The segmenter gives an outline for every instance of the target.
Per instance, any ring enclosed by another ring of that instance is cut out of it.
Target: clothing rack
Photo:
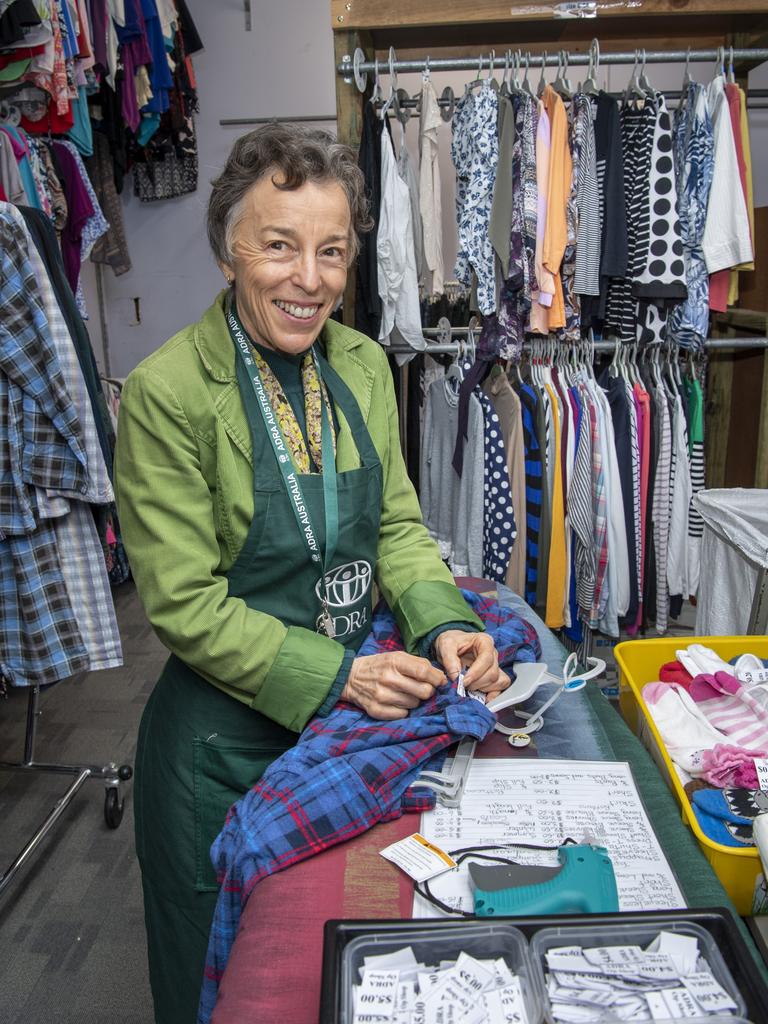
[[[705,343],[705,350],[725,350],[768,349],[768,337],[710,338]],[[405,345],[396,345],[382,346],[387,354],[410,354],[415,355],[424,354],[455,355],[464,346],[451,342],[449,343],[428,344],[426,349],[420,351]],[[603,353],[612,352],[623,343],[612,341],[596,341],[590,346],[594,351]],[[468,328],[451,327],[451,334],[466,337]],[[443,329],[433,328],[424,328],[425,339],[438,334]],[[532,346],[530,342],[526,342],[523,347],[526,351],[530,351]],[[563,350],[568,351],[571,346],[567,343],[563,343]],[[695,350],[681,349],[686,352]],[[542,335],[542,342],[547,339]]]
[[[485,62],[485,70],[489,69],[491,62],[495,68],[504,67],[504,60],[498,56],[489,58],[465,57],[433,58],[384,61],[380,62],[365,60],[362,50],[358,50],[354,57],[344,56],[337,66],[337,73],[347,82],[352,82],[354,71],[361,75],[371,72],[419,73],[424,71],[428,61],[429,71],[443,71],[478,70],[479,63]],[[675,50],[650,50],[642,52],[642,60],[647,63],[715,62],[721,59],[721,49],[679,49]],[[730,62],[757,64],[768,60],[768,48],[728,48],[724,52]],[[638,50],[600,53],[598,65],[632,65],[638,62]],[[548,66],[557,67],[562,60],[556,52],[530,56],[530,70]],[[585,52],[566,51],[568,66],[590,65],[589,46]]]
[[[336,123],[336,114],[321,115],[313,114],[263,117],[244,117],[219,119],[220,127],[246,127],[272,123]],[[752,109],[768,109],[768,89],[750,89],[747,95],[747,105]],[[419,100],[415,98],[399,99],[399,108],[413,111],[408,116],[419,116]],[[682,90],[659,90],[667,100],[680,100],[683,95]],[[451,107],[451,99],[438,97],[437,102],[439,107],[447,109]],[[617,92],[607,92],[612,98],[620,98],[624,94]],[[397,116],[393,111],[389,111],[388,116],[393,119]]]
[[[42,713],[39,708],[40,685],[29,687],[23,760],[19,762],[0,761],[0,770],[23,772],[38,772],[74,775],[74,780],[64,794],[59,798],[50,812],[31,838],[0,877],[0,897],[4,893],[18,872],[31,857],[57,822],[80,789],[89,778],[104,780],[105,790],[104,816],[106,824],[113,829],[119,827],[123,815],[124,803],[120,790],[120,784],[129,780],[133,774],[131,766],[112,763],[102,766],[81,764],[77,765],[37,762],[34,757],[38,718]]]

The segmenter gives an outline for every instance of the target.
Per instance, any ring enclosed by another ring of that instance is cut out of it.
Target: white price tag
[[[755,757],[754,762],[757,778],[758,788],[763,791],[768,791],[768,759],[756,758]]]
[[[425,881],[457,866],[456,862],[444,851],[430,842],[417,832],[381,850],[380,855],[398,866],[417,882]]]
[[[362,983],[357,990],[355,1001],[354,1024],[380,1024],[393,1021],[399,982],[399,970],[365,970]]]
[[[691,974],[682,979],[683,985],[693,996],[696,1002],[707,1012],[716,1012],[732,1010],[737,1010],[737,1006],[727,992],[716,980],[711,974],[704,972]]]

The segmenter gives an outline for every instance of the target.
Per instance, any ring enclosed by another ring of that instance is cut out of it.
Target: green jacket
[[[235,351],[225,322],[222,292],[200,321],[183,329],[143,362],[128,376],[121,397],[115,464],[115,488],[123,537],[144,610],[163,643],[208,681],[289,729],[300,731],[324,701],[340,669],[345,649],[332,639],[248,608],[241,599],[229,597],[226,576],[247,536],[253,513],[253,475],[251,433],[235,374]],[[419,640],[443,623],[457,621],[483,627],[462,598],[422,522],[418,499],[406,472],[399,441],[398,417],[390,371],[382,347],[364,336],[331,320],[324,329],[328,360],[355,394],[383,466],[382,516],[375,576],[379,589],[395,613],[408,651],[415,651]],[[336,459],[339,472],[358,467],[359,459],[346,422],[341,415]]]

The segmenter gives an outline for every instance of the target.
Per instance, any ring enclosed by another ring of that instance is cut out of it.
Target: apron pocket
[[[216,746],[198,737],[193,740],[193,768],[195,823],[195,889],[199,892],[215,892],[219,889],[215,872],[210,859],[210,847],[224,825],[228,810],[258,781],[268,766],[285,751],[286,747],[252,746]]]

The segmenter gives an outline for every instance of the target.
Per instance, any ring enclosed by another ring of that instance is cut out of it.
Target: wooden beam
[[[705,455],[707,488],[725,487],[728,444],[730,429],[731,399],[733,372],[733,352],[719,350],[710,354],[707,375],[707,386],[705,406]]]
[[[341,77],[336,75],[336,86],[337,141],[350,146],[357,151],[360,143],[364,97],[359,91],[354,81],[347,82]],[[346,55],[353,57],[356,47],[372,49],[371,37],[356,31],[339,31],[334,33],[334,56],[336,65],[340,64]],[[354,264],[349,268],[343,303],[343,322],[348,326],[354,326],[356,283],[356,269]]]
[[[768,350],[766,350],[763,357],[762,394],[760,405],[754,483],[755,488],[768,488]]]
[[[377,0],[331,0],[332,27],[336,30],[390,28],[404,26],[462,26],[479,23],[519,21],[559,21],[584,20],[566,17],[569,5],[551,0],[531,4],[522,0],[488,0],[472,3],[443,0],[421,0],[415,5],[412,0],[389,0],[388,4]],[[636,7],[626,3],[626,16],[634,19],[665,15],[738,14],[765,14],[765,0],[687,0],[682,7],[679,0],[646,0]],[[595,33],[599,35],[598,19],[588,19]],[[617,14],[616,9],[612,7],[611,14]]]

